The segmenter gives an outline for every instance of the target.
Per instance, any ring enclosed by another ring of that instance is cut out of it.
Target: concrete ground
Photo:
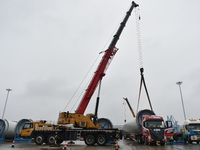
[[[179,149],[184,150],[200,150],[200,145],[195,144],[185,145],[174,145],[158,146],[160,145],[155,146],[151,146],[141,145],[137,144],[132,141],[128,140],[122,140],[118,142],[119,148],[119,150],[146,150],[144,149],[153,150],[175,150]],[[22,150],[61,150],[65,146],[65,142],[63,142],[59,147],[53,146],[55,147],[52,147],[48,145],[43,145],[39,146],[34,143],[28,144],[24,144],[16,143],[14,144],[14,148],[10,147],[12,146],[12,142],[11,141],[9,142],[5,142],[2,144],[0,144],[0,150],[7,150],[11,149]],[[115,145],[97,146],[98,145],[92,146],[86,146],[84,142],[76,141],[74,145],[67,144],[67,149],[74,150],[115,150]]]

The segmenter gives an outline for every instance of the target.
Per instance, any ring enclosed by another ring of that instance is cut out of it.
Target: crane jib
[[[84,114],[85,111],[90,100],[92,96],[95,91],[96,87],[97,87],[100,80],[105,76],[105,72],[118,49],[115,48],[115,46],[124,28],[129,17],[130,16],[133,9],[133,8],[139,6],[133,1],[131,6],[124,19],[121,23],[116,33],[113,37],[113,39],[110,44],[108,48],[105,52],[104,56],[103,56],[101,61],[91,81],[90,82],[88,87],[77,109],[75,112],[77,113],[75,114]]]
[[[121,23],[119,28],[116,33],[113,37],[113,39],[111,43],[110,44],[110,45],[108,49],[110,49],[112,47],[116,45],[117,41],[118,41],[121,34],[126,24],[126,23],[128,20],[134,7],[136,7],[140,6],[133,1],[131,6],[129,10],[126,14],[125,18],[124,19]]]

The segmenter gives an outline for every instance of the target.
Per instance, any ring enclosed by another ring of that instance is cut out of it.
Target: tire
[[[149,143],[148,144],[147,139],[144,135],[144,145],[148,145]]]
[[[190,138],[188,141],[189,144],[192,144],[192,140]]]
[[[103,146],[107,143],[107,139],[105,135],[104,134],[100,134],[99,136],[98,134],[97,140],[97,144],[101,146]]]
[[[86,145],[91,146],[95,144],[96,143],[95,138],[93,134],[90,134],[86,135],[86,137],[84,139]]]
[[[144,144],[144,141],[141,135],[139,138],[139,142],[140,144]]]
[[[148,145],[153,146],[157,144],[154,142],[150,142],[150,144]]]
[[[57,140],[56,143],[58,144],[60,144],[64,141],[62,140]]]
[[[56,142],[55,137],[54,135],[51,135],[47,137],[49,138],[46,140],[48,140],[48,144],[51,145],[55,144],[55,140]]]
[[[165,142],[161,142],[160,144],[161,146],[165,146]]]
[[[44,136],[42,135],[37,135],[35,139],[35,143],[38,145],[42,145],[44,141]]]
[[[189,138],[190,137],[186,136],[185,141],[186,144],[189,144]]]

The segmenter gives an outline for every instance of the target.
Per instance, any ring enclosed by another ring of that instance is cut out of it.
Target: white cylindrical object
[[[136,117],[124,124],[123,129],[125,132],[130,133],[134,133],[141,132],[141,128],[142,118],[143,115],[155,115],[155,113],[153,111],[147,109],[139,111],[136,115]]]
[[[16,125],[17,127],[17,122],[13,121],[9,121],[5,119],[4,118],[5,124],[5,128],[4,132],[6,140],[7,139],[13,139],[15,135]]]
[[[133,120],[128,121],[124,124],[123,129],[125,132],[132,133],[136,133],[138,130],[138,126],[136,122],[136,118],[131,119]]]
[[[112,123],[109,119],[105,118],[99,118],[98,120],[100,127],[100,129],[109,129],[113,128],[113,124]]]
[[[29,122],[33,122],[32,121],[31,119],[21,119],[20,122],[19,120],[15,129],[15,132],[18,136],[20,133],[20,132],[22,129],[25,123]]]
[[[5,121],[1,119],[0,120],[0,138],[2,136],[5,130]]]
[[[17,122],[18,121],[9,121],[5,119],[4,120],[0,119],[0,134],[1,136],[4,132],[5,138],[6,139],[14,139],[16,132],[18,136],[23,126],[26,122],[30,122],[33,120],[29,119],[21,119],[21,120]]]

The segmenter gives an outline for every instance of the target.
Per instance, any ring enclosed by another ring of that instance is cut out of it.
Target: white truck
[[[188,119],[190,120],[185,120],[183,126],[183,130],[184,128],[186,139],[185,137],[186,142],[191,144],[192,142],[196,142],[198,145],[200,141],[200,120],[194,119]]]

